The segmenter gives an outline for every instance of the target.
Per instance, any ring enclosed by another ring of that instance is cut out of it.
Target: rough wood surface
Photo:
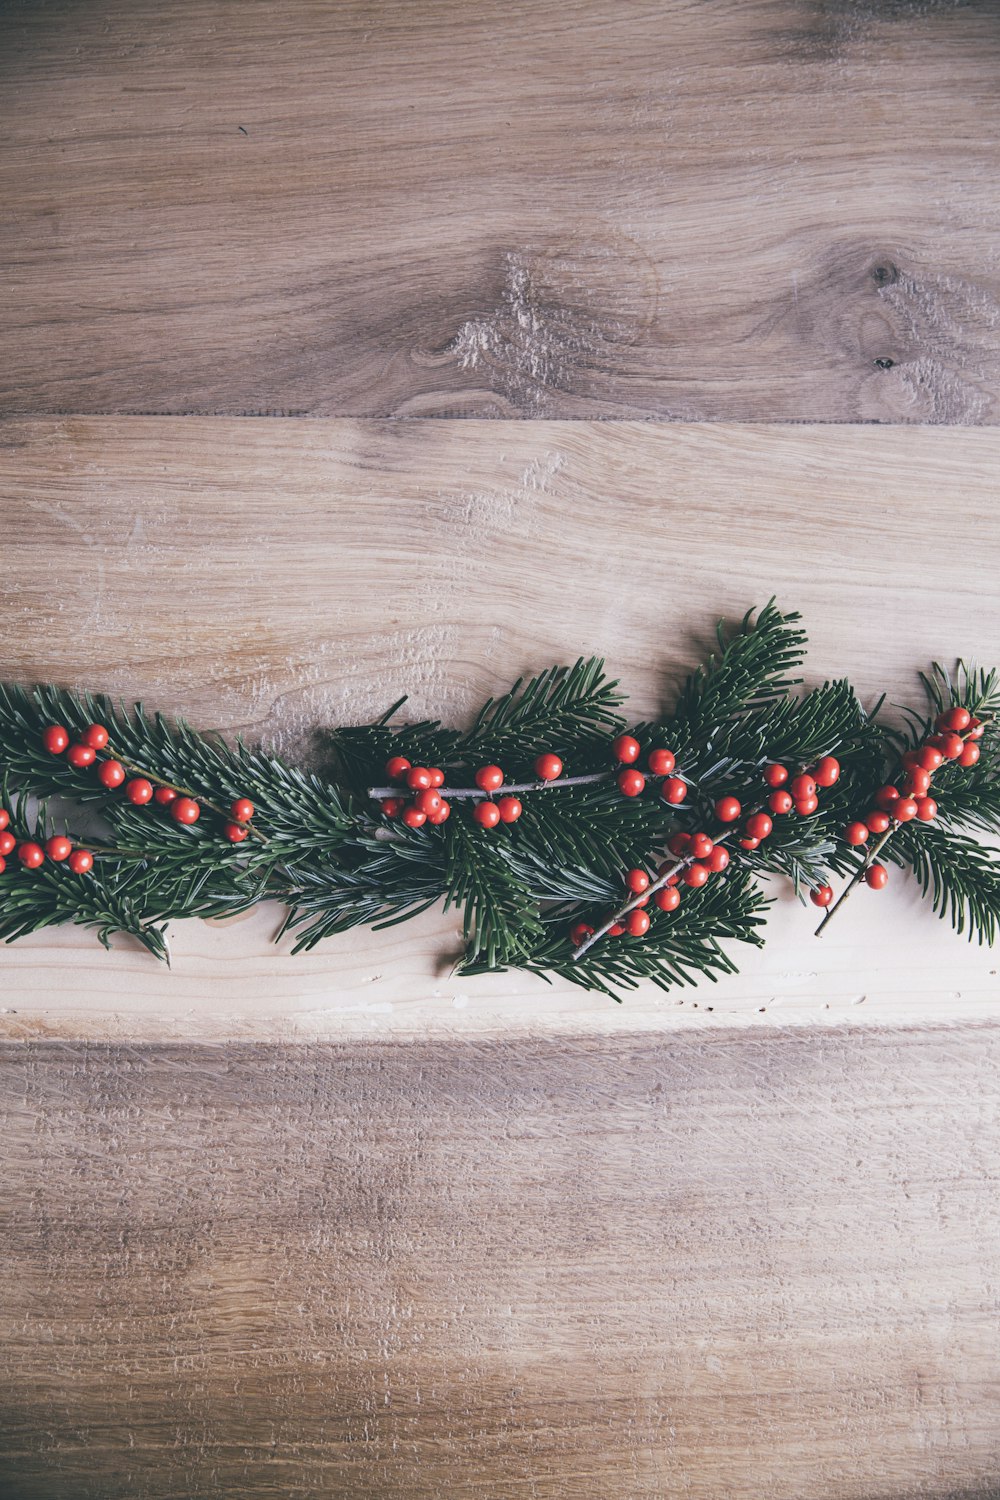
[[[710,0],[696,5],[592,0],[311,2],[307,0],[92,0],[9,0],[0,7],[0,250],[5,294],[0,305],[0,411],[193,411],[325,415],[650,416],[675,418],[995,422],[1000,388],[996,81],[1000,54],[1000,14],[994,0]]]
[[[994,431],[461,422],[405,423],[81,418],[0,423],[0,487],[5,559],[0,596],[6,627],[0,676],[107,689],[182,713],[201,725],[246,730],[296,754],[309,752],[312,728],[375,716],[408,689],[413,713],[463,721],[480,700],[526,670],[604,652],[640,715],[651,712],[700,655],[718,614],[737,616],[771,590],[804,612],[813,640],[809,680],[848,674],[866,697],[913,701],[917,668],[949,652],[1000,662],[1000,601],[985,582],[1000,573],[995,487],[1000,435]],[[768,951],[743,954],[744,978],[665,999],[651,987],[628,1002],[627,1017],[571,988],[511,977],[458,985],[448,971],[457,948],[456,921],[438,916],[376,936],[348,934],[297,960],[273,946],[274,910],[225,927],[186,923],[176,931],[172,971],[123,947],[110,959],[87,933],[40,934],[0,954],[11,988],[0,1011],[0,1034],[108,1037],[315,1037],[385,1030],[415,1035],[530,1027],[688,1026],[695,1020],[732,1021],[960,1018],[996,1013],[996,958],[956,938],[906,889],[856,900],[824,939],[782,883]]]
[[[4,1189],[0,1481],[17,1500],[184,1500],[219,1495],[435,1500],[440,1496],[724,1500],[906,1500],[996,1496],[1000,1464],[1000,1207],[1000,1030],[620,1039],[614,1048],[583,1040],[310,1049],[31,1047],[0,1052],[0,1111],[8,1161]]]

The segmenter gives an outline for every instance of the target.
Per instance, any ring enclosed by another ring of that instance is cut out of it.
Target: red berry
[[[613,937],[621,936],[626,930],[624,925],[620,923],[616,923],[608,929],[607,935]]]
[[[201,812],[200,805],[192,797],[178,796],[170,803],[170,812],[174,820],[183,825],[191,825],[198,821]]]
[[[810,816],[817,811],[819,805],[818,796],[814,796],[798,799],[794,805],[796,813],[800,816]]]
[[[496,827],[500,820],[500,813],[497,804],[491,801],[481,801],[473,808],[473,817],[478,824],[484,828],[491,829]]]
[[[386,775],[392,780],[400,779],[404,777],[405,773],[411,769],[411,763],[407,758],[400,756],[393,756],[387,762],[385,768]]]
[[[557,755],[550,753],[539,754],[534,763],[534,768],[536,775],[540,780],[549,781],[557,779],[562,775],[563,763]]]
[[[782,765],[775,762],[764,767],[763,778],[766,784],[773,788],[779,788],[787,782],[790,772]]]
[[[9,826],[9,814],[6,809],[0,808],[0,832]]]
[[[424,767],[413,767],[405,773],[405,780],[408,787],[413,790],[429,789],[431,785],[431,774],[429,769]]]
[[[747,836],[761,841],[772,833],[773,825],[771,817],[763,812],[757,812],[748,818],[745,825],[745,831]]]
[[[883,785],[876,793],[875,800],[877,807],[886,811],[892,811],[900,795],[898,788],[892,785]]]
[[[875,890],[884,889],[888,882],[888,871],[883,865],[876,863],[869,866],[865,872],[865,880],[869,887]]]
[[[176,800],[179,794],[172,787],[157,787],[154,793],[154,799],[156,803],[162,806],[168,806]]]
[[[892,816],[899,822],[909,821],[917,816],[917,801],[910,797],[899,797],[892,806]]]
[[[408,827],[416,829],[422,827],[427,820],[427,815],[419,809],[414,804],[407,804],[404,808],[401,816],[404,824]]]
[[[81,743],[74,743],[68,748],[67,757],[70,764],[76,768],[81,769],[93,764],[96,758],[96,751],[89,746]]]
[[[435,789],[444,785],[445,777],[443,770],[437,767],[430,767],[431,787]]]
[[[983,736],[985,728],[984,722],[974,716],[970,721],[969,729],[966,735],[966,740],[980,740]]]
[[[671,835],[667,842],[667,848],[673,854],[679,857],[683,857],[690,851],[691,835],[685,832],[678,831]]]
[[[678,805],[685,800],[687,793],[687,783],[680,778],[671,776],[664,781],[661,788],[661,796],[672,805]]]
[[[730,861],[730,855],[728,849],[721,845],[715,845],[705,862],[712,873],[721,873],[727,868]]]
[[[689,847],[690,854],[697,859],[706,859],[714,847],[713,841],[703,832],[697,832],[692,835]]]
[[[621,734],[614,740],[611,747],[613,756],[620,764],[632,764],[638,759],[641,749],[639,742],[632,736]]]
[[[633,797],[639,796],[645,788],[645,777],[638,770],[622,770],[617,777],[617,786],[624,796]]]
[[[121,786],[125,779],[127,773],[121,763],[116,760],[104,760],[97,766],[97,778],[107,790],[113,790]]]
[[[789,790],[796,801],[812,796],[816,794],[816,780],[803,772],[793,778],[789,785]]]
[[[46,841],[45,850],[49,857],[56,862],[61,862],[67,859],[72,851],[72,843],[66,836],[53,836]]]
[[[714,807],[715,815],[721,822],[729,823],[736,821],[740,816],[742,810],[739,802],[734,796],[725,796],[716,801]]]
[[[475,785],[480,789],[487,792],[494,792],[502,786],[504,779],[504,773],[499,766],[491,764],[480,768],[476,772],[474,777]]]
[[[825,908],[832,904],[834,897],[834,892],[831,886],[824,884],[811,891],[810,896],[812,903],[818,907]]]
[[[45,854],[40,845],[32,841],[26,841],[19,845],[17,851],[18,858],[26,868],[37,868],[44,862]]]
[[[635,894],[641,894],[648,889],[650,882],[649,876],[643,869],[633,868],[626,873],[625,880],[626,887]]]
[[[647,759],[648,770],[655,775],[669,775],[674,769],[676,762],[674,754],[670,750],[659,748],[651,751]]]
[[[968,728],[972,720],[972,716],[969,710],[963,707],[954,707],[939,715],[935,722],[938,730],[950,731],[961,733]]]
[[[523,809],[520,800],[514,796],[503,796],[497,803],[501,821],[508,824],[515,822],[520,818]]]
[[[434,826],[439,826],[445,822],[450,817],[451,811],[451,805],[446,801],[442,800],[440,806],[435,813],[428,816],[428,822]]]
[[[641,936],[648,932],[650,925],[650,917],[646,911],[639,909],[634,909],[629,913],[625,924],[628,934],[634,936]]]
[[[912,749],[905,752],[901,758],[901,763],[905,769],[910,770],[922,768],[921,753],[918,749]]]
[[[959,760],[960,765],[967,768],[977,763],[980,757],[980,748],[978,743],[970,742],[965,744]]]
[[[935,746],[929,744],[922,747],[918,752],[919,763],[923,768],[932,773],[940,767],[943,761],[943,757],[940,750]]]
[[[76,874],[88,873],[93,867],[94,861],[93,854],[89,851],[82,849],[72,851],[68,862],[70,870]]]
[[[241,798],[236,800],[231,804],[230,811],[231,818],[237,822],[249,822],[254,816],[255,811],[254,804],[246,798]]]
[[[427,816],[435,814],[441,806],[442,799],[439,793],[432,788],[419,791],[413,799],[413,805]]]
[[[938,738],[937,745],[946,760],[958,760],[963,753],[964,743],[960,736],[950,732]]]
[[[922,821],[931,821],[936,818],[938,811],[938,806],[936,801],[932,798],[928,796],[923,796],[916,799],[917,813],[917,818]]]
[[[381,810],[384,815],[390,818],[398,817],[404,806],[404,799],[397,797],[389,797],[381,800],[380,805]]]
[[[784,790],[774,790],[768,798],[768,805],[773,814],[783,815],[790,812],[794,804],[794,800],[790,793]]]
[[[681,895],[676,886],[668,886],[660,889],[654,894],[654,903],[660,911],[669,912],[674,910],[680,905]]]
[[[925,795],[930,786],[931,774],[920,766],[908,771],[902,782],[902,790],[905,795]]]
[[[16,839],[9,831],[5,831],[0,834],[0,856],[5,856],[12,852],[16,844]]]
[[[689,865],[683,874],[682,878],[687,885],[693,888],[703,887],[710,878],[711,871],[706,864],[696,862]]]
[[[232,843],[236,843],[241,842],[249,836],[249,830],[244,824],[228,821],[224,824],[223,831],[224,835],[227,840]]]
[[[154,793],[153,785],[146,778],[135,778],[127,782],[125,789],[125,794],[129,801],[136,805],[144,805],[152,800]]]
[[[856,846],[864,844],[868,839],[870,831],[866,823],[855,821],[847,825],[844,831],[844,837],[847,843]]]
[[[52,754],[60,754],[65,751],[69,743],[69,735],[64,727],[57,725],[52,725],[45,728],[42,735],[42,742],[45,750]]]
[[[839,761],[830,754],[821,758],[817,764],[814,773],[814,778],[818,786],[822,788],[827,788],[835,784],[841,774],[841,767]]]
[[[868,828],[872,833],[879,834],[886,832],[890,825],[891,820],[889,814],[883,811],[871,811],[864,820]]]
[[[0,875],[6,870],[7,863],[6,859],[2,856],[0,856]]]
[[[572,927],[570,931],[570,938],[574,946],[579,946],[588,936],[592,935],[595,929],[584,922],[579,922]]]
[[[109,732],[105,726],[98,724],[90,724],[81,735],[81,742],[96,750],[102,750],[107,746],[109,739]]]
[[[741,848],[748,851],[756,850],[759,846],[761,841],[759,838],[750,838],[744,837],[738,841]]]

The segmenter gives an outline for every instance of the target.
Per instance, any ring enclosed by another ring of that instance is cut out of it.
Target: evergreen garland
[[[485,704],[467,731],[399,720],[402,698],[376,723],[333,731],[324,775],[295,768],[274,755],[102,697],[50,687],[0,686],[0,935],[6,942],[58,922],[91,926],[103,943],[122,931],[168,962],[167,924],[186,916],[227,916],[267,899],[284,903],[296,953],[359,925],[389,927],[440,903],[461,909],[466,944],[460,971],[471,975],[512,967],[563,978],[614,997],[646,979],[664,988],[735,970],[725,939],[761,945],[765,899],[758,876],[787,876],[800,898],[827,908],[821,929],[838,906],[830,881],[847,878],[840,901],[862,882],[878,890],[889,877],[876,855],[913,872],[935,911],[972,939],[993,943],[1000,918],[1000,858],[980,841],[1000,833],[1000,763],[991,726],[1000,704],[998,675],[959,664],[953,677],[937,666],[922,679],[927,704],[900,727],[865,709],[846,680],[798,692],[806,639],[797,614],[783,614],[772,602],[728,631],[720,625],[714,653],[685,680],[671,713],[629,727],[617,686],[595,658],[540,673]]]

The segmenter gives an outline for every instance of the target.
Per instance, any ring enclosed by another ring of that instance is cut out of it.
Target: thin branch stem
[[[679,856],[672,865],[662,870],[658,878],[647,887],[645,891],[635,894],[602,925],[586,938],[575,950],[571,961],[575,963],[619,922],[633,910],[646,905],[656,892],[665,887],[688,866],[696,861],[697,855]],[[712,840],[713,844],[717,846],[725,843],[734,833],[735,829],[729,829]]]
[[[106,750],[129,771],[178,794],[195,800],[227,822],[233,821],[231,813],[190,788],[181,787],[132,762],[109,744]],[[269,842],[268,837],[249,823],[239,825],[246,828],[249,834],[265,844]]]
[[[542,791],[552,791],[576,786],[597,784],[609,781],[618,775],[619,771],[608,771],[580,776],[503,785],[495,791],[485,791],[480,788],[453,788],[445,786],[435,788],[443,799],[491,799],[497,796]],[[399,785],[387,787],[369,787],[366,795],[375,800],[406,795],[413,789]],[[647,781],[667,779],[647,772],[642,772]],[[678,779],[686,779],[678,773],[671,771],[670,775],[678,774]]]
[[[865,877],[868,870],[883,847],[901,825],[895,821],[871,848],[867,850],[865,859],[837,900],[827,910],[815,932],[814,936],[821,936],[827,924]]]

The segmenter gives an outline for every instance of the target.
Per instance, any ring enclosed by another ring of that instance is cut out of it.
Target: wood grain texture
[[[810,682],[847,673],[865,697],[913,701],[918,667],[958,653],[1000,662],[1000,601],[987,582],[1000,572],[995,496],[1000,435],[993,431],[465,422],[411,423],[81,418],[0,424],[0,508],[5,519],[0,676],[101,688],[184,714],[200,725],[243,730],[295,755],[313,753],[316,728],[374,717],[406,690],[412,713],[463,722],[480,700],[523,672],[590,652],[607,655],[638,716],[653,712],[702,652],[717,615],[738,616],[772,591],[804,612],[811,635]],[[85,932],[42,933],[0,953],[8,991],[0,1011],[0,1034],[131,1038],[321,1037],[387,1031],[409,1035],[499,1032],[514,1028],[611,1030],[741,1022],[953,1019],[997,1013],[996,957],[955,938],[906,888],[856,901],[823,940],[782,882],[767,952],[741,954],[742,977],[665,998],[651,988],[628,1000],[626,1017],[607,1001],[513,975],[457,985],[449,971],[459,943],[456,921],[438,916],[375,936],[350,933],[295,961],[271,942],[278,916],[269,909],[227,926],[186,923],[175,929],[173,970],[120,946],[110,959]]]
[[[1000,1482],[1000,1222],[996,1167],[1000,1138],[1000,1030],[621,1039],[614,1048],[582,1040],[309,1049],[30,1047],[0,1053],[0,1108],[9,1161],[1,1210],[4,1264],[0,1477],[16,1500],[193,1500],[197,1497],[311,1496],[411,1500],[487,1496],[620,1500],[684,1495],[692,1500],[918,1500],[995,1496]]]
[[[9,0],[0,7],[0,262],[2,268],[0,411],[152,411],[328,415],[651,416],[669,419],[996,422],[1000,384],[997,157],[1000,14],[994,0],[714,0],[699,4],[546,0],[312,3],[308,0],[93,0]]]

